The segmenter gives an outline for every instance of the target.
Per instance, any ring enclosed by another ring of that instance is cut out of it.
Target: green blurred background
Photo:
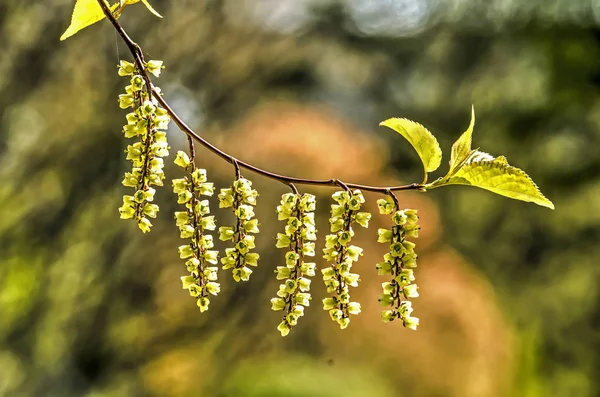
[[[370,229],[357,232],[356,240],[368,251],[357,265],[363,281],[353,293],[363,303],[363,312],[342,332],[319,307],[324,291],[318,278],[313,284],[313,305],[288,337],[278,337],[279,314],[269,311],[269,300],[278,289],[272,270],[282,261],[272,239],[282,226],[273,211],[285,186],[249,175],[261,193],[257,212],[263,228],[256,241],[263,260],[249,283],[235,286],[226,272],[221,273],[223,291],[203,316],[178,282],[186,269],[177,256],[178,232],[172,220],[175,198],[167,187],[157,193],[161,211],[151,234],[142,235],[133,222],[117,219],[122,195],[129,192],[119,184],[127,167],[121,130],[125,113],[118,108],[117,97],[127,83],[115,73],[118,60],[131,58],[105,20],[60,43],[57,39],[69,23],[73,0],[1,0],[0,11],[0,396],[417,396],[527,396],[600,396],[600,300],[597,294],[600,222],[600,0],[153,0],[164,19],[156,19],[139,4],[127,8],[120,21],[151,58],[165,60],[166,69],[157,82],[176,111],[199,133],[234,155],[268,169],[297,176],[341,179],[369,185],[420,182],[420,163],[407,142],[377,123],[391,116],[406,117],[421,122],[438,136],[447,161],[451,144],[467,126],[471,103],[477,112],[474,145],[526,170],[558,208],[553,211],[464,186],[400,195],[402,205],[420,210],[423,231],[417,246],[421,260],[417,275],[421,297],[415,301],[415,313],[422,321],[417,333],[380,321],[377,299],[381,283],[374,266],[386,249],[375,243],[374,231],[388,222],[377,215]],[[198,163],[219,187],[226,187],[233,177],[231,168],[203,149],[198,149]],[[329,190],[306,190],[319,195],[318,229],[325,233]],[[172,125],[168,133],[173,152],[185,147],[185,136]],[[367,195],[368,208],[375,213],[375,195]],[[174,166],[167,166],[168,177],[180,176]],[[216,213],[226,223],[229,215]]]

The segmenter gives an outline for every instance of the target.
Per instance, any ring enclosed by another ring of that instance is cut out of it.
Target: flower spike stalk
[[[285,266],[278,266],[275,271],[277,280],[283,280],[276,297],[271,299],[272,310],[285,312],[283,318],[277,328],[283,337],[288,335],[292,327],[296,325],[299,317],[303,316],[305,307],[310,305],[311,296],[309,292],[311,283],[309,278],[315,275],[315,262],[305,262],[305,257],[314,257],[316,236],[314,212],[316,208],[316,200],[314,195],[310,194],[287,193],[283,195],[280,204],[277,208],[278,219],[287,222],[284,233],[278,233],[276,247],[286,250],[285,257]]]
[[[187,290],[194,297],[201,312],[207,311],[210,303],[209,295],[216,296],[220,291],[220,285],[217,281],[218,277],[218,267],[213,265],[218,264],[218,251],[210,249],[214,247],[213,236],[204,232],[216,230],[215,217],[210,215],[209,200],[202,200],[200,196],[211,196],[215,193],[213,183],[207,182],[206,170],[197,168],[185,152],[179,151],[174,162],[189,173],[186,177],[172,180],[173,191],[178,197],[177,203],[185,206],[185,211],[175,212],[176,224],[179,228],[181,238],[190,240],[188,244],[181,245],[178,250],[181,259],[186,259],[185,265],[190,275],[181,277],[182,287]]]
[[[349,315],[356,315],[360,313],[361,309],[360,303],[350,301],[349,287],[357,287],[359,280],[359,274],[351,272],[353,262],[358,261],[359,256],[362,256],[362,248],[350,244],[354,233],[352,224],[357,223],[366,229],[372,214],[365,212],[359,212],[361,206],[365,200],[360,190],[349,191],[343,190],[335,193],[331,196],[337,204],[331,204],[331,216],[329,220],[331,234],[327,235],[325,241],[324,257],[331,265],[321,270],[324,282],[328,293],[333,293],[331,297],[323,299],[323,309],[329,312],[331,319],[339,324],[340,328],[344,329],[349,325],[350,319]]]
[[[389,196],[384,199],[377,200],[380,214],[390,215],[395,225],[390,229],[379,228],[377,234],[379,243],[389,243],[389,252],[384,255],[384,261],[377,264],[378,275],[392,275],[392,280],[382,283],[383,293],[379,300],[382,305],[387,308],[382,311],[382,318],[384,322],[390,322],[397,318],[401,319],[403,324],[407,328],[416,330],[419,323],[419,318],[411,316],[412,310],[412,303],[409,299],[419,297],[417,285],[413,283],[415,279],[414,270],[417,266],[417,256],[414,250],[415,244],[406,238],[417,238],[419,229],[417,211],[412,209],[398,210],[395,200]]]
[[[155,190],[152,186],[162,186],[165,176],[163,170],[164,163],[162,159],[170,153],[165,131],[168,125],[170,118],[166,110],[161,108],[146,85],[146,81],[133,64],[126,61],[121,61],[118,70],[118,75],[130,78],[130,84],[126,88],[126,93],[119,96],[119,106],[123,109],[133,108],[132,112],[127,115],[127,124],[122,128],[125,138],[135,138],[136,142],[126,147],[127,159],[132,162],[131,172],[126,172],[122,184],[135,190],[134,195],[123,195],[123,204],[119,209],[121,219],[134,219],[143,233],[149,232],[152,226],[149,218],[156,218],[159,209],[158,205],[153,203]],[[159,71],[162,66],[162,61],[150,61],[144,66],[150,70]]]
[[[222,189],[218,196],[220,208],[232,208],[236,218],[236,223],[234,227],[221,226],[219,229],[219,239],[222,241],[229,241],[233,242],[233,247],[225,249],[226,256],[220,259],[224,270],[231,269],[233,278],[236,282],[243,281],[248,281],[252,271],[248,266],[257,267],[260,254],[250,252],[255,246],[255,236],[251,235],[259,232],[258,221],[255,217],[254,208],[257,202],[258,192],[252,188],[252,182],[244,178],[240,177],[235,180],[230,188]]]

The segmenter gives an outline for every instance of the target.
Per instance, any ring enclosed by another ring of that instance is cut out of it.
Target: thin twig
[[[241,172],[239,164],[237,159],[233,158],[231,159],[233,166],[234,164],[235,170],[236,180],[239,180],[241,177]]]
[[[106,16],[125,43],[131,54],[147,85],[151,90],[154,97],[167,112],[179,129],[187,135],[215,154],[228,162],[251,171],[255,173],[288,185],[293,183],[295,184],[325,186],[342,186],[340,183],[347,189],[357,189],[385,194],[389,191],[417,190],[424,191],[424,185],[417,183],[387,187],[364,185],[352,183],[345,183],[338,179],[330,179],[322,180],[316,179],[298,178],[274,173],[237,159],[212,144],[193,131],[175,112],[164,99],[156,88],[152,84],[147,71],[145,68],[145,63],[141,47],[131,39],[124,29],[113,15],[104,0],[97,0]]]
[[[399,210],[400,209],[399,204],[399,202],[396,196],[393,191],[392,191],[388,189],[386,192],[387,195],[391,196],[392,200],[393,199],[395,206],[395,210]]]
[[[331,181],[335,183],[335,184],[346,190],[348,193],[352,194],[352,192],[350,188],[349,188],[347,184],[346,185],[343,181],[336,179]]]
[[[195,163],[195,150],[193,138],[188,135],[187,136],[189,149],[190,155],[190,159],[191,163]]]
[[[297,196],[299,196],[299,192],[295,185],[292,183],[290,183],[288,184],[291,189],[292,189],[293,193]]]

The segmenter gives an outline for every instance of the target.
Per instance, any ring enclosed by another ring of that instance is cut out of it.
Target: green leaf
[[[97,0],[76,0],[75,6],[73,12],[70,25],[60,38],[61,42],[62,41],[72,36],[81,30],[105,18],[103,11]],[[129,5],[138,3],[140,0],[119,0],[119,2],[110,7],[110,10],[117,19],[119,18],[124,8]],[[147,0],[141,0],[149,11],[161,18],[163,17],[151,6]]]
[[[81,30],[105,18],[105,16],[102,9],[96,0],[77,0],[73,12],[70,25],[60,38],[61,42],[62,41],[72,36]],[[111,13],[118,7],[118,3],[110,7]]]
[[[442,153],[438,141],[431,132],[421,125],[413,121],[401,118],[391,118],[380,123],[380,126],[385,126],[397,132],[407,139],[416,150],[423,164],[425,173],[425,180],[426,182],[428,172],[434,171],[441,165]]]
[[[450,163],[450,169],[448,173],[450,176],[455,171],[468,159],[472,152],[471,146],[472,144],[472,138],[473,130],[475,122],[475,117],[474,108],[472,105],[471,119],[469,127],[467,129],[452,146],[451,156]]]
[[[475,151],[473,153],[453,175],[441,178],[425,187],[432,188],[448,185],[468,185],[477,187],[488,190],[500,195],[519,200],[534,203],[554,210],[554,204],[544,196],[534,182],[523,170],[509,165],[505,157],[501,156],[495,159],[487,153]]]

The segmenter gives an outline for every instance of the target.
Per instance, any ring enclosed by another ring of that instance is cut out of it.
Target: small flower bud
[[[206,215],[210,213],[209,201],[207,200],[200,200],[202,201],[197,201],[194,207],[194,209],[198,215],[202,216]]]
[[[188,183],[187,179],[183,178],[179,179],[173,179],[172,182],[173,192],[177,194],[181,193],[187,190],[188,188],[189,183]]]
[[[125,109],[134,105],[135,101],[134,97],[130,94],[120,94],[119,97],[119,104],[120,108]]]
[[[205,297],[202,297],[197,300],[197,305],[200,309],[201,312],[205,312],[207,310],[210,303],[210,301],[209,299]]]
[[[134,91],[140,91],[143,87],[145,83],[143,77],[139,75],[135,75],[131,78],[130,82],[132,87]]]
[[[396,283],[390,282],[384,282],[383,284],[382,282],[382,287],[385,294],[389,294],[391,295],[395,293],[397,289],[398,285]]]
[[[358,315],[361,311],[361,307],[360,303],[356,302],[350,302],[347,307],[348,313],[354,315]]]
[[[338,320],[338,324],[340,325],[340,329],[345,329],[349,325],[350,319],[347,317],[345,317]]]
[[[152,73],[154,76],[159,77],[161,71],[164,67],[163,65],[163,61],[157,60],[151,60],[147,62],[145,66],[148,72]]]
[[[182,283],[182,287],[183,289],[187,289],[192,285],[196,282],[195,281],[194,277],[190,276],[183,276],[181,277],[180,278]]]
[[[371,218],[371,214],[366,212],[358,212],[355,216],[355,221],[360,225],[366,229]]]
[[[337,304],[336,300],[334,298],[328,297],[329,298],[324,298],[322,301],[324,310],[330,310],[334,308]]]
[[[130,205],[125,204],[119,208],[120,218],[123,219],[130,219],[134,217],[135,213],[135,209]]]
[[[349,201],[350,197],[347,191],[343,190],[341,191],[335,192],[332,196],[332,197],[338,204],[343,205],[347,203]]]
[[[330,311],[329,309],[329,314],[332,320],[337,321],[335,322],[340,321],[343,316],[343,312],[341,310],[337,309],[331,309]]]
[[[286,235],[281,233],[277,233],[277,240],[276,247],[279,248],[287,248],[291,243],[291,242],[290,238]]]
[[[178,151],[176,155],[176,159],[174,161],[175,164],[185,169],[186,167],[190,166],[191,162],[188,156],[185,152],[181,151]]]
[[[150,100],[146,100],[142,105],[141,110],[143,116],[149,117],[153,116],[156,110],[156,106]]]
[[[271,302],[272,306],[271,309],[275,311],[279,311],[284,309],[286,302],[281,298],[272,298],[270,302]]]
[[[240,194],[251,191],[251,187],[252,183],[248,180],[244,178],[239,178],[238,180],[234,181],[233,186],[233,190]]]
[[[215,282],[208,282],[206,285],[206,291],[211,294],[213,295],[217,295],[220,291],[220,284]]]
[[[408,285],[409,284],[415,280],[415,278],[413,269],[402,269],[400,273],[400,274],[397,275],[395,279],[399,285],[404,286]]]
[[[386,195],[385,199],[381,199],[377,200],[377,204],[379,209],[380,214],[391,214],[394,210],[396,206],[394,202],[392,197]]]
[[[321,270],[323,277],[324,280],[329,280],[336,276],[336,274],[335,270],[331,267],[327,267],[322,269]]]
[[[382,320],[385,322],[389,322],[393,321],[396,317],[397,316],[397,312],[394,310],[384,310],[382,313]]]
[[[315,243],[309,242],[305,242],[302,249],[303,256],[315,256]]]
[[[302,277],[298,279],[298,286],[300,290],[301,291],[305,292],[310,290],[310,288],[311,280],[303,277]]]
[[[259,233],[258,222],[258,220],[256,219],[252,219],[244,223],[244,230],[248,233],[255,233],[253,234]]]
[[[191,174],[194,184],[199,185],[203,183],[207,182],[207,174],[205,169],[197,168],[191,173]]]
[[[189,202],[192,198],[193,197],[192,193],[187,190],[183,190],[185,191],[181,191],[178,195],[178,198],[177,203],[180,204],[185,204]]]
[[[126,76],[134,74],[135,70],[135,68],[134,64],[124,60],[121,60],[118,66],[118,74],[123,77]]]
[[[304,276],[314,277],[315,275],[316,264],[311,262],[309,263],[302,263],[301,267],[301,271]]]
[[[295,297],[297,305],[298,304],[304,306],[309,306],[311,297],[309,293],[305,293],[302,292],[298,293],[297,293]]]
[[[277,328],[280,332],[282,337],[283,336],[287,336],[289,334],[290,330],[290,326],[286,321],[282,321],[278,326]]]
[[[277,274],[276,279],[278,280],[282,280],[287,279],[290,277],[291,273],[289,268],[287,267],[282,266],[278,266],[275,272]]]
[[[224,241],[231,241],[235,234],[235,232],[232,227],[221,226],[220,228],[219,226],[219,240]]]
[[[349,259],[350,259],[355,262],[358,261],[359,256],[362,256],[363,249],[359,247],[351,245],[352,246],[347,247],[346,253],[347,253]]]
[[[140,217],[138,220],[138,226],[143,233],[145,233],[149,232],[152,226],[152,224],[148,219],[144,217]]]
[[[195,229],[190,225],[182,225],[180,228],[180,238],[184,239],[189,238],[190,238],[194,235]]]
[[[235,268],[233,271],[233,277],[236,282],[243,281],[248,281],[250,276],[252,272],[252,270],[244,266],[245,267],[239,268]]]
[[[216,229],[215,217],[213,216],[204,216],[202,219],[201,223],[201,227],[205,230],[207,230],[211,231]]]
[[[214,184],[212,183],[200,183],[197,188],[200,195],[209,196],[213,196],[214,192]]]
[[[215,245],[212,236],[209,234],[203,234],[198,240],[198,245],[203,249],[210,249],[214,247]]]
[[[214,250],[207,250],[203,255],[204,260],[209,263],[213,264],[217,264],[218,262],[218,251]]]
[[[231,188],[227,188],[229,189],[221,189],[219,194],[218,196],[219,204],[219,208],[229,208],[233,206],[234,201],[233,192]]]
[[[192,256],[193,254],[193,250],[191,246],[189,245],[183,245],[178,247],[179,255],[181,259],[185,259]]]
[[[186,212],[175,212],[176,225],[179,226],[181,226],[189,224],[190,219],[188,213]]]
[[[406,298],[414,298],[419,297],[418,288],[416,284],[412,284],[403,287],[403,293]]]
[[[415,317],[403,317],[402,320],[403,320],[403,324],[405,327],[416,331],[419,324],[419,318]]]
[[[187,289],[192,297],[196,297],[200,295],[202,291],[202,288],[196,284],[191,284]]]
[[[380,228],[377,233],[378,237],[377,242],[382,243],[390,242],[392,238],[392,231],[388,229]]]
[[[254,266],[254,267],[258,266],[258,261],[260,257],[261,256],[257,253],[253,253],[249,252],[244,255],[244,260],[246,264],[246,265],[250,266]]]
[[[235,213],[236,215],[239,219],[248,220],[254,217],[254,212],[253,207],[252,207],[248,205],[241,205],[236,209]]]
[[[200,266],[200,261],[196,258],[191,258],[187,260],[185,264],[187,269],[189,273],[195,272],[197,271],[199,266]]]
[[[407,221],[407,218],[403,211],[397,211],[393,214],[392,219],[396,225],[401,226],[405,225]]]

